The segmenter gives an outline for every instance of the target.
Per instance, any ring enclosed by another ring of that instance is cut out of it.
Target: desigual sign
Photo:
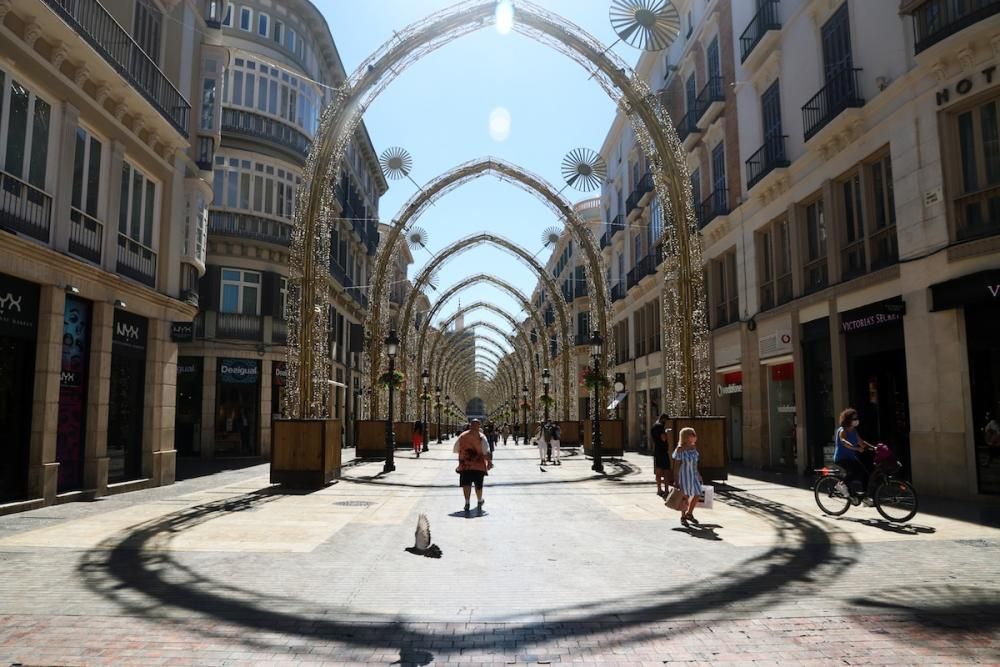
[[[222,359],[220,362],[219,372],[221,381],[225,383],[238,384],[253,384],[257,382],[259,374],[259,367],[256,361],[252,360],[234,359]]]

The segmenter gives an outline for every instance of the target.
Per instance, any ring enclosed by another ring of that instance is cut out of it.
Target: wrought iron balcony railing
[[[250,214],[211,210],[209,216],[209,227],[208,231],[210,235],[233,237],[265,242],[288,247],[290,243],[291,224],[257,216]]]
[[[215,147],[215,142],[213,137],[200,136],[198,139],[198,150],[196,162],[199,169],[203,171],[211,171],[213,167]]]
[[[104,224],[98,220],[71,206],[70,213],[70,221],[68,251],[74,255],[97,264],[101,263],[104,234]]]
[[[619,214],[612,220],[609,226],[612,239],[619,232],[625,230],[625,215]]]
[[[612,287],[611,292],[611,296],[612,302],[616,302],[624,298],[627,291],[626,286],[624,282],[620,280]]]
[[[216,318],[216,338],[252,341],[263,341],[263,320],[262,316],[237,313],[228,313],[218,312]]]
[[[862,70],[857,68],[848,68],[828,77],[825,86],[802,107],[804,134],[806,142],[846,109],[862,107],[866,101],[861,97],[858,73]]]
[[[696,99],[697,118],[700,119],[708,109],[713,102],[725,102],[725,92],[723,82],[723,78],[719,75],[712,75],[708,80],[705,85],[699,93]]]
[[[154,62],[98,0],[44,0],[47,5],[80,35],[115,69],[163,115],[186,138],[191,106]]]
[[[52,198],[41,190],[4,171],[0,171],[0,227],[34,238],[45,243],[49,241],[51,222]]]
[[[766,139],[763,146],[746,160],[747,188],[750,189],[776,168],[786,168],[790,165],[785,152],[785,136],[776,136]]]
[[[764,0],[760,5],[757,12],[740,37],[741,63],[745,62],[751,53],[769,30],[781,30],[781,24],[778,17],[778,8],[779,0]]]
[[[919,53],[933,45],[980,21],[1000,12],[1000,0],[930,0],[915,9],[913,15],[915,53]]]
[[[272,343],[283,345],[287,344],[288,332],[287,321],[283,319],[273,318],[272,321]]]
[[[600,248],[603,249],[611,245],[612,232],[610,228],[607,228],[600,238]]]
[[[151,287],[155,287],[156,277],[156,266],[157,254],[151,249],[123,234],[118,233],[116,269],[119,274],[145,284]]]
[[[697,107],[693,107],[683,116],[676,126],[676,131],[681,142],[683,142],[692,134],[701,132],[697,125],[697,119],[701,114]]]
[[[311,143],[308,137],[298,129],[281,121],[246,110],[230,108],[223,108],[222,113],[222,132],[237,134],[269,142],[303,159],[307,156]]]
[[[699,205],[699,229],[703,228],[716,218],[729,213],[727,189],[723,187],[715,190]]]

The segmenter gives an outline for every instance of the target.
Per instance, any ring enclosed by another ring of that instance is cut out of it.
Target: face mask
[[[855,420],[852,422],[852,426],[855,428],[857,428],[859,426],[860,422],[859,420]]]

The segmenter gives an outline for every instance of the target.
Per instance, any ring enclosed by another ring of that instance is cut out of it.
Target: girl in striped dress
[[[681,523],[686,526],[689,520],[697,525],[698,521],[693,517],[693,511],[702,493],[702,479],[698,469],[699,454],[696,448],[697,440],[697,435],[693,427],[682,428],[679,434],[678,444],[671,458],[679,463],[678,470],[675,474],[676,483],[684,495],[684,503],[681,508]]]

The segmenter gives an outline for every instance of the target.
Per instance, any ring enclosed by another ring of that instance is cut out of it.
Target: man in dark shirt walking
[[[657,492],[659,496],[666,497],[669,491],[669,487],[672,482],[671,478],[670,439],[671,430],[666,426],[669,421],[669,416],[664,412],[659,418],[651,430],[651,437],[653,442],[654,472],[657,485]]]

